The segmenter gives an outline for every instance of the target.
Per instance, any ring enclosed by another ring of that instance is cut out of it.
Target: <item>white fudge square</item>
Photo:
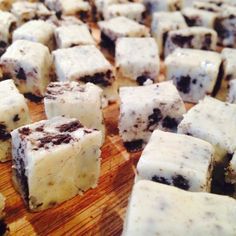
[[[152,236],[165,236],[169,235],[174,236],[186,235],[191,236],[201,235],[216,236],[226,235],[231,236],[236,235],[235,219],[236,203],[234,199],[230,197],[207,193],[195,193],[186,191],[173,187],[168,186],[150,181],[143,180],[134,185],[128,207],[122,236],[141,236],[145,235]]]
[[[54,40],[54,26],[51,24],[42,20],[33,20],[25,23],[14,31],[13,34],[13,41],[20,40],[26,40],[34,42],[38,42],[43,44],[51,49],[53,48]]]
[[[224,48],[221,53],[223,61],[224,69],[224,78],[227,80],[236,79],[236,49],[228,48]]]
[[[187,190],[195,192],[205,191],[210,193],[211,187],[211,182],[213,165],[214,147],[209,143],[200,139],[184,135],[161,131],[156,129],[152,134],[152,135],[141,156],[137,165],[137,172],[136,181],[144,179],[169,185],[172,185]]]
[[[156,40],[159,48],[159,52],[161,56],[163,54],[165,42],[168,34],[171,30],[175,30],[185,28],[187,28],[187,25],[182,15],[179,11],[175,12],[157,12],[153,14],[152,19],[151,30],[151,34]]]
[[[85,25],[80,25],[72,24],[70,25],[62,26],[55,29],[55,37],[58,49],[59,48],[65,48],[82,45],[86,45],[95,44],[95,42],[87,26]]]
[[[186,110],[184,104],[175,87],[170,81],[145,86],[133,87],[120,87],[120,98],[121,102],[120,109],[119,132],[124,144],[128,151],[134,151],[142,149],[148,141],[152,132],[156,129],[160,129],[166,131],[171,131],[175,130],[182,117]]]
[[[214,25],[217,15],[217,13],[199,9],[192,7],[185,7],[187,8],[183,8],[182,11],[181,11],[189,27],[190,26],[201,26],[214,29]]]
[[[44,100],[45,112],[48,119],[57,116],[64,116],[70,118],[77,118],[85,127],[90,128],[97,129],[102,131],[103,135],[105,135],[105,128],[103,120],[102,105],[102,89],[95,85],[91,83],[83,84],[73,81],[69,82],[54,82],[49,84],[46,91]]]
[[[102,136],[101,131],[85,128],[80,124],[79,120],[60,117],[56,117],[49,120],[44,120],[15,130],[11,133],[13,142],[13,177],[16,185],[21,193],[24,200],[31,211],[39,211],[56,205],[88,190],[97,186],[100,170],[100,149],[102,142]]]
[[[217,33],[212,29],[211,29],[204,27],[200,27],[195,26],[197,27],[191,27],[183,29],[175,30],[169,32],[165,45],[165,56],[169,55],[171,53],[177,48],[190,48],[206,50],[212,50],[212,51],[216,50],[217,37]]]
[[[121,3],[108,5],[104,10],[103,16],[104,14],[104,19],[107,20],[115,17],[122,16],[126,17],[133,20],[140,22],[142,22],[144,21],[144,17],[145,9],[144,5],[140,3],[134,3],[130,2],[132,3]]]
[[[208,51],[193,49],[186,49],[178,48],[171,54],[165,59],[166,72],[166,76],[167,80],[173,80],[183,100],[187,102],[197,103],[200,99],[204,98],[206,94],[213,94],[216,84],[217,80],[220,80],[222,76],[221,68],[221,57],[219,53]]]
[[[227,86],[229,86],[229,90],[227,100],[229,103],[234,103],[235,105],[236,101],[236,79],[233,79],[229,81],[229,85]]]
[[[0,111],[1,115],[0,120],[0,163],[11,159],[11,137],[10,132],[14,129],[26,124],[30,123],[31,119],[30,120],[29,112],[24,96],[18,92],[17,88],[14,84],[13,80],[7,80],[0,82]]]
[[[3,78],[12,78],[21,92],[27,95],[32,96],[36,99],[42,97],[47,86],[50,80],[49,76],[51,69],[52,61],[49,49],[45,46],[39,43],[23,40],[16,40],[12,45],[8,47],[6,51],[2,56],[0,60],[0,65],[3,72]]]
[[[235,134],[236,130],[236,125],[235,121],[236,113],[236,105],[223,102],[218,100],[207,96],[202,100],[195,106],[188,111],[184,116],[184,118],[181,122],[178,127],[178,132],[183,134],[187,134],[204,140],[210,143],[215,146],[217,153],[216,161],[219,162],[224,161],[226,153],[232,154],[236,149],[236,138]]]
[[[135,86],[137,84],[142,85],[148,82],[148,81],[152,83],[156,81],[159,73],[160,67],[160,62],[158,50],[155,40],[152,38],[119,38],[116,43],[116,48],[115,61],[117,73],[117,79],[124,85],[128,85],[129,82],[126,81],[126,79],[133,81]]]

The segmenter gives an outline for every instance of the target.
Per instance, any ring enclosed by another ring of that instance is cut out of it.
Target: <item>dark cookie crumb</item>
[[[191,78],[188,74],[187,76],[183,76],[179,77],[176,78],[177,84],[177,88],[179,91],[184,93],[185,94],[189,93],[190,92],[190,88]]]
[[[16,77],[20,80],[27,80],[27,77],[25,73],[23,68],[20,68],[16,75]]]
[[[155,108],[154,110],[153,108],[153,114],[149,115],[148,118],[149,123],[148,124],[148,129],[152,128],[150,127],[157,124],[158,124],[158,123],[162,118],[162,114],[160,109],[159,108]]]
[[[139,86],[140,85],[141,87],[141,85],[145,85],[144,84],[148,79],[152,79],[151,78],[145,75],[143,75],[138,77],[137,76],[136,80]]]
[[[143,147],[143,140],[141,139],[137,140],[136,140],[129,142],[124,142],[124,145],[128,152],[134,152],[141,151]]]
[[[219,68],[219,70],[216,83],[213,90],[212,95],[213,97],[216,96],[221,87],[222,82],[224,75],[224,66],[223,62],[222,62]]]
[[[83,20],[81,21],[86,22],[86,19],[87,21],[89,14],[88,16],[88,12],[84,11],[80,11],[78,15],[79,15],[80,20]]]
[[[166,116],[163,121],[162,124],[163,127],[165,128],[172,129],[172,130],[177,128],[178,123],[177,122],[175,119],[176,118],[172,118],[168,116]]]
[[[192,17],[192,18],[185,15],[184,14],[184,18],[186,22],[189,27],[196,26],[197,24],[197,18],[196,17]]]
[[[152,177],[152,181],[164,184],[168,185],[172,184],[165,178],[160,176],[155,175]]]
[[[24,127],[20,129],[19,128],[19,133],[23,135],[28,136],[31,132],[30,128],[28,127]]]
[[[83,127],[81,123],[78,121],[72,121],[72,122],[65,124],[64,124],[60,126],[56,127],[60,132],[73,132],[77,130],[82,127]]]
[[[13,117],[13,121],[16,122],[20,120],[19,115],[17,114]]]
[[[45,147],[47,144],[52,143],[54,145],[59,145],[63,143],[67,144],[72,140],[73,140],[72,136],[68,134],[60,134],[56,135],[49,135],[39,139],[37,140],[40,142],[38,147],[41,148]]]
[[[192,36],[190,36],[174,35],[171,39],[173,42],[175,44],[182,48],[182,47],[187,46],[187,47],[191,47],[192,43],[191,45],[192,39],[195,37],[191,35]]]
[[[42,125],[38,127],[35,129],[37,132],[43,132],[44,130],[44,125]]]
[[[212,42],[212,36],[209,32],[208,34],[205,34],[205,38],[203,44],[202,50],[209,50]]]
[[[190,182],[181,175],[177,175],[172,177],[173,183],[173,185],[182,189],[187,190],[190,188],[189,183]]]
[[[0,220],[0,235],[3,235],[1,236],[5,235],[5,234],[9,229],[7,225],[4,221],[5,220]]]
[[[101,41],[100,43],[101,47],[102,47],[106,49],[113,55],[115,54],[115,42],[108,37],[107,35],[102,32],[101,33]]]
[[[7,128],[4,124],[0,124],[0,139],[1,141],[5,141],[11,138],[11,136],[9,132],[8,133]]]
[[[26,98],[33,102],[38,103],[40,103],[42,101],[43,97],[38,96],[31,93],[26,93],[24,94],[25,98]]]

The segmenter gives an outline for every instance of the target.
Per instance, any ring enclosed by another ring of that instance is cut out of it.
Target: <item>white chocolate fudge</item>
[[[144,21],[144,17],[145,9],[144,5],[140,3],[134,3],[130,2],[132,3],[121,3],[109,5],[104,9],[104,14],[103,12],[104,18],[104,19],[108,20],[109,19],[120,16],[124,16],[131,19],[139,22],[143,22]]]
[[[3,79],[12,78],[15,82],[21,93],[25,94],[27,98],[31,98],[37,100],[41,98],[44,94],[44,92],[50,80],[49,76],[50,74],[52,62],[51,56],[48,48],[45,46],[39,43],[23,40],[16,40],[12,45],[8,47],[6,51],[2,56],[0,60],[0,66],[3,72]]]
[[[236,6],[223,5],[222,7],[221,5],[221,10],[217,17],[215,24],[215,30],[217,31],[218,35],[218,41],[222,46],[229,47],[236,47]]]
[[[149,140],[152,132],[156,129],[167,131],[174,131],[181,120],[184,113],[186,112],[184,104],[175,87],[170,81],[145,86],[133,87],[120,87],[120,95],[121,103],[120,107],[119,130],[120,135],[127,150],[131,152],[134,151],[141,150]]]
[[[156,39],[159,49],[160,56],[161,55],[163,55],[165,42],[168,34],[171,30],[175,30],[185,28],[187,28],[187,25],[182,15],[179,11],[175,11],[177,12],[158,12],[153,14],[152,18],[151,31],[151,35]]]
[[[170,32],[169,32],[165,45],[165,56],[169,55],[171,53],[177,48],[190,48],[206,50],[216,50],[217,37],[217,33],[213,30],[208,28],[202,27],[190,27],[184,29],[174,30]]]
[[[143,1],[146,6],[148,10],[151,14],[155,12],[166,11],[177,11],[181,9],[181,0],[143,0]]]
[[[116,43],[116,53],[115,60],[117,73],[116,74],[118,80],[121,85],[127,85],[131,84],[136,85],[143,85],[146,83],[150,83],[157,82],[157,78],[159,73],[160,66],[160,62],[158,50],[155,40],[152,38],[119,38]]]
[[[0,10],[0,47],[0,56],[4,53],[7,47],[11,42],[12,36],[12,32],[16,26],[17,22],[17,21],[16,17],[12,14],[8,12]]]
[[[17,1],[12,4],[11,12],[18,18],[19,25],[20,24],[33,19],[40,19],[45,20],[49,18],[53,13],[46,8],[45,5],[39,2],[18,1]]]
[[[229,103],[235,103],[236,105],[236,79],[233,79],[229,81],[229,86],[228,84],[229,90],[227,100]]]
[[[4,162],[11,159],[11,137],[10,132],[14,129],[26,124],[30,123],[31,119],[30,120],[29,112],[24,96],[18,92],[17,88],[14,84],[13,80],[6,80],[1,82],[0,83],[0,111],[1,115],[0,120],[0,162]]]
[[[69,82],[54,82],[49,84],[46,91],[44,100],[45,112],[48,119],[57,116],[64,116],[70,118],[76,118],[80,121],[82,125],[88,128],[98,129],[102,131],[103,135],[105,135],[105,128],[103,120],[103,115],[101,107],[102,105],[102,89],[95,85],[91,83],[84,84],[84,85],[74,81]]]
[[[127,212],[122,236],[141,236],[145,235],[152,236],[178,236],[182,235],[194,236],[198,235],[217,236],[227,235],[228,236],[232,236],[236,235],[235,217],[236,207],[236,200],[230,197],[207,193],[195,193],[186,191],[173,187],[168,186],[150,181],[143,180],[135,184],[133,188]]]
[[[234,117],[236,116],[236,105],[223,102],[211,97],[207,96],[202,100],[195,106],[188,111],[184,116],[184,118],[181,122],[178,127],[178,132],[183,134],[187,134],[204,140],[210,143],[215,146],[217,153],[216,161],[220,162],[226,158],[226,153],[233,154],[236,149],[236,135],[235,137],[236,129],[236,125]]]
[[[124,37],[148,37],[149,35],[149,29],[143,25],[123,16],[119,16],[121,17],[116,17],[108,20],[106,21],[102,21],[98,22],[98,25],[101,31],[101,45],[105,48],[110,49],[114,49],[116,40],[119,38]]]
[[[221,53],[223,61],[224,71],[224,76],[225,80],[229,80],[236,79],[236,49],[228,48],[224,48]]]
[[[217,15],[215,12],[212,12],[191,7],[185,7],[187,8],[183,8],[182,11],[181,11],[189,27],[190,26],[201,26],[214,29],[214,25]]]
[[[54,26],[51,24],[42,20],[33,20],[25,23],[14,31],[13,34],[13,41],[20,40],[27,40],[29,41],[41,43],[47,46],[51,49],[53,49],[54,43]]]
[[[165,59],[166,72],[166,76],[167,80],[173,80],[182,98],[186,102],[197,103],[200,99],[204,98],[206,94],[211,94],[215,95],[217,91],[218,87],[217,81],[220,81],[222,78],[221,57],[219,53],[208,51],[193,49],[188,49],[178,48],[171,54]]]
[[[205,191],[210,193],[211,187],[211,182],[213,166],[214,149],[212,145],[209,143],[200,139],[184,135],[155,130],[152,135],[142,154],[137,166],[137,172],[136,181],[144,179],[178,187],[182,189],[197,192]]]
[[[95,42],[90,32],[88,26],[84,25],[80,25],[72,24],[71,25],[67,25],[59,27],[55,29],[55,35],[56,43],[58,48],[67,48],[75,46],[95,44]]]
[[[75,196],[82,193],[90,188],[96,188],[100,171],[100,149],[102,142],[102,132],[96,130],[83,127],[77,119],[70,119],[62,117],[56,117],[49,120],[44,120],[15,130],[11,133],[13,142],[13,177],[15,185],[20,192],[25,202],[31,211],[39,211],[54,206]]]

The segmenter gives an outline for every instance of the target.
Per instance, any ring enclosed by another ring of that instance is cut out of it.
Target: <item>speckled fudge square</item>
[[[108,5],[104,10],[104,19],[108,20],[109,19],[120,16],[123,16],[136,21],[140,22],[144,22],[145,18],[145,7],[143,4],[139,3],[134,3],[130,2],[132,3],[120,3]]]
[[[163,55],[165,42],[168,34],[171,30],[175,30],[185,28],[187,28],[187,25],[182,15],[179,11],[175,12],[160,12],[154,13],[152,17],[151,32],[152,36],[156,39],[159,49],[160,56],[161,55]]]
[[[229,103],[236,103],[236,79],[231,79],[233,80],[229,81],[228,87],[229,87],[228,95],[227,100]]]
[[[225,80],[229,80],[236,79],[236,49],[226,48],[224,48],[221,53],[223,61],[224,71],[224,76]]]
[[[155,130],[152,135],[142,154],[137,166],[137,172],[136,181],[139,181],[143,179],[150,180],[161,183],[178,187],[182,189],[197,192],[203,191],[210,192],[211,188],[211,182],[213,166],[214,149],[212,145],[209,143],[200,139],[183,135]]]
[[[118,83],[122,85],[130,85],[128,84],[139,85],[149,84],[156,81],[159,73],[160,66],[160,62],[158,50],[155,40],[152,38],[121,38],[117,40],[116,47],[116,55],[115,57]]]
[[[84,25],[80,25],[72,24],[71,25],[67,25],[59,27],[55,29],[55,35],[56,43],[58,48],[67,48],[75,46],[84,45],[88,45],[95,44],[95,41],[92,36],[89,30],[88,26]]]
[[[54,45],[54,26],[51,24],[42,20],[33,20],[25,23],[14,31],[13,34],[13,41],[20,40],[29,40],[29,41],[41,43],[47,46],[51,49],[53,49]]]
[[[141,236],[145,235],[152,236],[165,236],[169,235],[174,236],[186,235],[190,236],[201,235],[215,236],[228,235],[232,236],[236,234],[235,219],[236,203],[234,199],[227,196],[223,196],[207,193],[195,193],[186,191],[173,187],[168,186],[150,181],[143,180],[134,185],[127,210],[122,236]]]
[[[200,138],[214,145],[218,154],[216,161],[218,162],[224,160],[227,153],[232,154],[236,149],[236,138],[235,134],[236,130],[236,125],[234,117],[236,117],[236,105],[223,102],[211,97],[206,96],[203,101],[202,99],[198,104],[192,108],[184,115],[184,118],[181,122],[178,127],[178,131],[179,133],[191,135],[195,137]]]
[[[26,124],[30,123],[31,120],[29,116],[29,112],[24,96],[18,92],[17,88],[14,84],[13,80],[6,80],[1,82],[0,83],[0,115],[1,113],[0,120],[0,162],[4,162],[11,159],[11,137],[10,132],[14,129]]]
[[[211,94],[215,95],[217,91],[219,82],[220,82],[223,76],[221,62],[221,57],[219,53],[208,51],[193,49],[182,49],[177,49],[165,59],[166,73],[166,78],[169,80],[173,80],[182,98],[186,102],[197,103],[200,99],[204,98],[206,94]]]
[[[49,120],[44,120],[15,130],[11,133],[13,142],[13,177],[16,188],[18,187],[23,199],[31,211],[39,211],[49,208],[80,194],[89,189],[97,186],[100,170],[100,148],[102,144],[102,135],[100,131],[83,127],[79,121],[75,119],[71,119],[60,117],[56,117]]]
[[[105,136],[105,128],[103,120],[102,103],[102,89],[95,85],[91,83],[83,84],[73,81],[70,82],[54,82],[49,84],[46,91],[44,100],[45,112],[48,119],[57,116],[64,116],[70,118],[77,118],[85,127],[97,129],[102,131]]]
[[[16,17],[12,14],[8,12],[0,10],[0,47],[0,56],[4,53],[7,47],[11,42],[12,36],[12,31],[16,28],[17,22],[17,21]]]
[[[208,28],[202,27],[190,27],[184,29],[174,30],[170,32],[169,32],[165,45],[165,56],[169,55],[171,53],[177,48],[190,48],[206,50],[216,50],[217,37],[217,33],[213,30]]]
[[[217,15],[217,13],[199,9],[192,7],[185,7],[187,8],[183,8],[182,11],[181,11],[188,25],[188,26],[192,27],[193,26],[201,26],[214,29],[214,25]]]
[[[18,19],[18,21],[20,24],[33,19],[40,19],[45,20],[52,16],[53,14],[52,12],[47,9],[43,3],[37,2],[19,1],[12,3],[11,13],[12,12]]]
[[[172,82],[169,81],[145,86],[133,87],[124,87],[120,88],[120,95],[121,103],[120,107],[119,130],[120,135],[126,148],[129,152],[140,150],[145,146],[154,130],[159,129],[166,131],[174,131],[176,128],[186,110],[183,102]]]
[[[44,92],[50,80],[50,77],[52,61],[50,53],[48,48],[40,43],[33,42],[24,40],[16,40],[12,45],[8,47],[6,51],[2,56],[0,60],[0,66],[3,72],[3,79],[12,78],[15,82],[20,91],[26,95],[26,97],[36,101],[40,100],[44,94]]]
[[[118,38],[125,37],[147,37],[149,36],[149,32],[148,28],[143,25],[136,22],[128,18],[121,16],[120,17],[116,17],[108,20],[106,21],[102,21],[98,22],[98,25],[101,31],[101,44],[103,47],[108,49],[112,51],[115,47],[115,43]]]

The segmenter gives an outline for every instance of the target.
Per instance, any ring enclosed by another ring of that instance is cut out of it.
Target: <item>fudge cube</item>
[[[41,43],[47,46],[51,49],[53,49],[54,45],[54,26],[51,24],[42,20],[33,20],[25,23],[14,31],[13,34],[13,41],[20,40],[27,40],[29,41]]]
[[[101,107],[102,105],[102,89],[92,83],[88,83],[83,85],[73,81],[69,82],[54,82],[49,84],[46,91],[44,101],[46,117],[49,119],[56,116],[64,116],[70,118],[77,118],[81,123],[83,125],[89,128],[92,128],[100,130],[105,134],[105,127],[103,121],[103,115]]]
[[[235,134],[236,130],[236,125],[235,121],[236,113],[236,105],[223,102],[211,97],[207,96],[202,100],[195,106],[188,111],[184,116],[184,118],[181,122],[178,127],[178,132],[183,134],[187,134],[195,137],[200,138],[214,145],[217,152],[216,161],[219,162],[223,161],[226,157],[226,153],[233,154],[236,149],[236,138]]]
[[[178,187],[182,189],[197,192],[203,191],[210,192],[211,188],[211,182],[213,166],[214,149],[211,144],[203,140],[185,135],[177,134],[155,130],[152,134],[150,140],[146,146],[137,165],[137,172],[136,181],[144,179]]]
[[[82,25],[70,24],[72,25],[67,25],[59,27],[55,29],[55,35],[56,43],[58,48],[67,48],[75,46],[95,44],[95,42],[90,32],[89,33],[89,29],[86,25]]]
[[[166,72],[166,76],[168,80],[173,80],[182,98],[186,102],[197,103],[201,99],[207,94],[211,94],[215,95],[217,87],[218,86],[217,81],[221,80],[223,76],[222,73],[221,58],[220,54],[215,52],[193,49],[186,49],[178,48],[171,54],[165,59]]]
[[[236,79],[231,79],[233,80],[229,81],[229,86],[228,84],[229,90],[227,100],[229,103],[236,103]]]
[[[167,131],[174,131],[176,128],[186,110],[184,104],[175,87],[170,81],[145,86],[133,87],[124,87],[120,88],[120,95],[121,103],[120,108],[119,131],[120,135],[127,150],[131,152],[141,150],[149,140],[152,132],[156,129]]]
[[[130,2],[132,3],[120,3],[108,5],[104,10],[104,12],[103,14],[105,19],[107,20],[115,17],[122,16],[126,17],[133,20],[140,22],[144,22],[145,14],[145,8],[143,4],[139,3],[134,3]]]
[[[13,81],[14,80],[6,80],[0,82],[0,111],[1,115],[0,120],[0,162],[4,162],[11,159],[11,137],[10,132],[14,129],[26,124],[30,123],[31,119],[30,120],[29,111],[25,99],[23,95],[19,93]]]
[[[160,65],[160,61],[158,53],[158,49],[155,40],[152,38],[121,38],[117,40],[116,47],[116,52],[115,61],[117,73],[116,73],[119,85],[143,85],[147,83],[149,84],[155,82],[159,73]]]
[[[25,202],[31,211],[38,211],[46,209],[56,205],[73,197],[78,194],[81,194],[90,188],[96,187],[98,181],[100,169],[100,149],[102,142],[102,135],[100,131],[83,127],[77,119],[72,119],[61,117],[55,117],[49,120],[44,120],[15,130],[11,133],[13,142],[13,178],[15,186],[20,192]]]
[[[102,87],[104,92],[104,99],[109,101],[113,101],[118,97],[117,92],[115,88],[116,86],[115,79],[112,66],[110,63],[97,48],[93,45],[87,45],[83,46],[77,46],[72,48],[60,49],[53,52],[54,59],[54,63],[56,70],[57,77],[59,81],[78,81],[86,83],[89,82],[96,84]],[[115,94],[112,93],[115,92]]]
[[[17,17],[19,24],[21,24],[27,21],[29,21],[35,19],[40,19],[45,20],[52,16],[53,14],[53,12],[52,12],[47,9],[43,3],[37,2],[21,1],[17,1],[12,4],[11,12]]]
[[[190,48],[206,50],[212,50],[212,51],[216,50],[217,37],[217,33],[212,29],[207,28],[203,27],[199,27],[195,26],[197,27],[191,27],[183,29],[175,30],[169,32],[165,45],[165,56],[169,55],[171,53],[177,48]]]
[[[232,79],[236,79],[236,49],[226,48],[224,48],[221,53],[223,61],[224,71],[224,76],[225,80],[229,80],[228,81]]]
[[[1,21],[0,28],[0,56],[4,53],[7,47],[11,42],[12,36],[12,32],[16,26],[17,21],[16,17],[12,14],[8,12],[0,10],[0,23]]]
[[[218,43],[223,46],[228,47],[236,47],[236,6],[223,5],[222,7],[221,5],[221,10],[217,16],[215,23],[215,30],[217,31],[218,35]]]
[[[182,8],[182,13],[189,27],[190,26],[201,26],[214,29],[214,25],[217,15],[217,13],[199,9],[191,7],[187,7],[183,9]]]
[[[112,52],[115,48],[115,43],[118,38],[125,37],[148,37],[149,35],[149,29],[143,25],[136,22],[126,17],[122,16],[118,17],[116,17],[106,21],[102,21],[98,22],[98,25],[101,31],[101,46],[108,49]]]
[[[156,39],[159,49],[160,56],[161,55],[163,55],[165,42],[168,34],[171,30],[175,30],[185,28],[187,28],[187,25],[181,13],[179,11],[177,12],[160,12],[154,13],[152,17],[151,32],[152,36]]]
[[[197,193],[185,191],[177,188],[145,180],[143,180],[136,183],[133,188],[126,215],[122,236],[141,236],[145,235],[152,236],[158,236],[202,235],[215,236],[226,235],[231,236],[236,235],[235,219],[236,203],[234,199],[230,197],[207,193]]]
[[[0,60],[0,65],[3,72],[3,79],[10,78],[14,80],[20,91],[25,94],[27,98],[37,101],[44,95],[44,92],[50,80],[49,76],[51,68],[52,62],[51,56],[48,48],[45,46],[39,43],[23,40],[16,40],[12,45],[8,47],[6,51],[2,56]]]

